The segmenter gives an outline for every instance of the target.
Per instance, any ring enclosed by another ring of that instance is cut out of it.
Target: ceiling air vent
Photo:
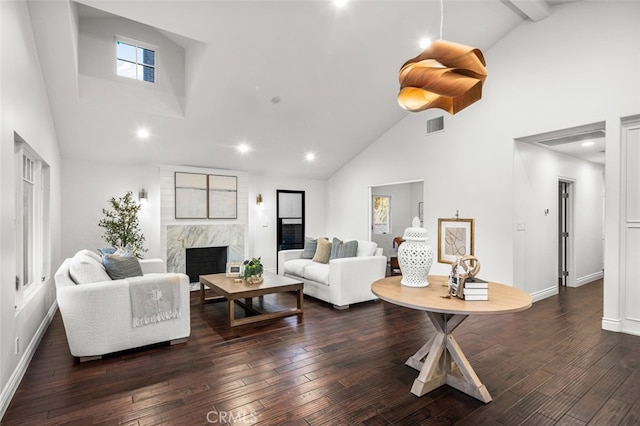
[[[442,116],[427,120],[426,125],[426,134],[429,135],[434,133],[439,132],[444,130],[444,118],[445,117]]]

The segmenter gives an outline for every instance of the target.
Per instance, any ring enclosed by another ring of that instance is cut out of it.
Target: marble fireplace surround
[[[226,224],[222,225],[167,225],[167,271],[185,273],[186,269],[186,248],[199,247],[209,247],[228,246],[228,262],[242,262],[245,258],[245,225],[235,224]]]

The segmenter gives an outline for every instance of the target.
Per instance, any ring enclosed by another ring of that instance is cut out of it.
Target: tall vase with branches
[[[122,197],[117,198],[113,197],[108,201],[111,209],[102,209],[104,216],[99,222],[99,226],[106,229],[102,237],[108,243],[115,247],[128,247],[134,255],[141,258],[148,250],[144,248],[145,238],[140,229],[138,217],[138,213],[141,207],[133,198],[133,192],[129,191]]]

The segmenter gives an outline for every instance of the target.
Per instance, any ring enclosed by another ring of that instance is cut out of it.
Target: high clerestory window
[[[117,75],[147,82],[155,83],[157,79],[156,70],[156,52],[155,48],[151,48],[133,40],[116,39],[116,49]]]

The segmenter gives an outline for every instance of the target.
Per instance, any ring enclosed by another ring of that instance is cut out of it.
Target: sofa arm
[[[377,298],[371,291],[371,284],[375,281],[384,278],[386,273],[387,260],[386,256],[365,256],[361,257],[354,257],[334,259],[330,261],[330,276],[329,281],[334,305],[343,306],[368,300],[373,300]]]
[[[284,272],[284,262],[289,260],[298,259],[302,257],[303,249],[292,249],[290,250],[284,250],[278,251],[278,274],[283,276]]]
[[[143,274],[154,273],[166,273],[166,267],[164,261],[161,259],[140,259],[139,261]]]

